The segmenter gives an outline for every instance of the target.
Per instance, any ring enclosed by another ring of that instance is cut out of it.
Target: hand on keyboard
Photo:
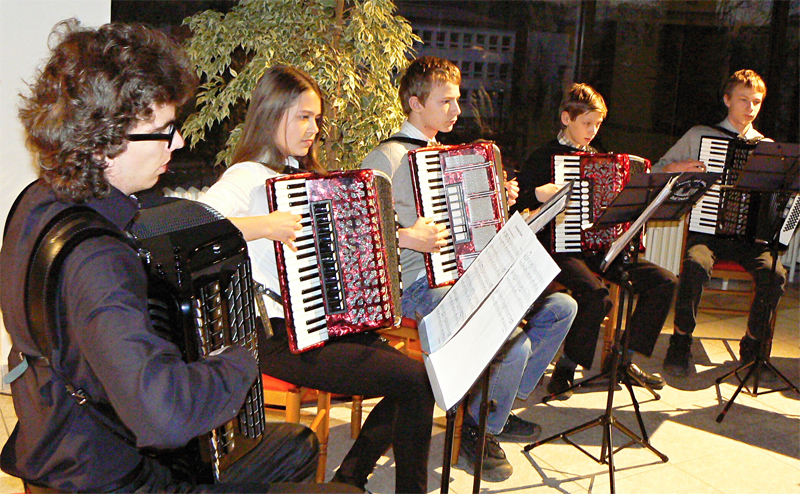
[[[300,221],[302,217],[298,214],[294,214],[281,211],[274,211],[265,217],[265,237],[269,239],[279,241],[285,244],[290,249],[295,252],[298,251],[293,242],[297,238],[297,234],[302,228]]]
[[[706,167],[701,161],[689,159],[687,160],[679,161],[670,163],[665,166],[663,170],[665,172],[702,172],[706,171]]]
[[[408,248],[421,252],[437,252],[446,245],[445,235],[446,236],[445,226],[435,223],[430,218],[419,217],[411,228],[401,228],[399,232],[400,248]]]

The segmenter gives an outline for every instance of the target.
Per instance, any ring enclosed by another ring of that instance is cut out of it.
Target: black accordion
[[[142,209],[130,232],[141,242],[140,255],[148,272],[148,305],[153,326],[161,335],[178,346],[187,362],[200,360],[224,346],[238,345],[246,347],[257,357],[256,310],[252,289],[251,269],[246,244],[238,229],[211,208],[190,200],[176,200],[154,208]],[[198,483],[212,483],[219,480],[220,474],[257,445],[262,437],[265,424],[263,392],[260,375],[249,392],[237,417],[208,433],[197,437],[174,455],[185,457],[179,465],[192,471],[185,473]]]
[[[732,189],[752,152],[755,148],[756,143],[733,138],[702,136],[698,160],[704,163],[709,172],[720,173],[722,176],[694,206],[689,219],[689,231],[717,235],[724,237],[752,241],[756,238],[761,194]]]

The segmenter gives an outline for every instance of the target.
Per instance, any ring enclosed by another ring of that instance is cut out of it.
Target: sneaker
[[[511,413],[508,418],[500,434],[495,437],[500,441],[527,442],[534,442],[541,434],[542,430],[541,426],[535,423],[524,420]]]
[[[670,343],[663,364],[663,368],[666,374],[678,377],[686,377],[690,372],[690,365],[692,337],[688,334],[680,334],[674,333],[670,338]]]
[[[513,468],[496,438],[490,434],[486,434],[481,479],[490,482],[501,482],[509,478],[513,473]],[[470,474],[474,475],[474,468],[477,458],[479,432],[477,427],[464,423],[462,427],[461,442],[457,466]]]
[[[574,369],[556,364],[552,375],[547,387],[547,391],[552,398],[552,399],[563,400],[570,398],[573,394],[573,390],[569,388],[574,384]]]
[[[631,384],[636,385],[643,383],[653,389],[662,389],[666,382],[659,376],[647,373],[635,364],[631,363],[626,366],[626,371],[631,380]]]

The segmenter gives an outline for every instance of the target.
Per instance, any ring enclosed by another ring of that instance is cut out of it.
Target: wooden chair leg
[[[605,324],[603,342],[603,346],[601,356],[601,368],[604,368],[606,361],[612,350],[614,342],[618,319],[618,305],[620,302],[620,286],[614,283],[611,283],[609,288],[610,296],[613,305],[611,311],[606,319]]]
[[[356,395],[352,397],[351,418],[351,438],[356,439],[360,433],[362,421],[362,408],[363,396]]]
[[[328,445],[330,429],[330,414],[331,400],[330,393],[323,391],[318,391],[317,410],[317,415],[310,427],[317,435],[320,445],[319,458],[316,479],[316,483],[324,483],[325,479],[326,471]]]
[[[458,463],[459,454],[460,454],[461,439],[465,409],[466,404],[462,403],[459,407],[456,413],[454,428],[453,446],[452,448],[451,465],[454,466]]]
[[[287,391],[286,408],[285,415],[286,413],[286,422],[293,423],[300,423],[300,415],[301,401],[303,392],[302,388],[298,387]]]

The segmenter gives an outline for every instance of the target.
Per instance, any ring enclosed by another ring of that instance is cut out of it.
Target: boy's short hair
[[[595,111],[600,113],[604,119],[607,114],[607,108],[603,98],[597,91],[587,84],[579,83],[574,83],[565,91],[564,96],[560,105],[558,114],[559,116],[558,121],[561,129],[566,127],[561,121],[560,115],[565,111],[568,113],[570,120],[574,120],[580,116],[586,113]]]
[[[755,71],[747,69],[743,69],[735,72],[725,83],[722,89],[723,95],[731,96],[735,87],[740,84],[757,92],[762,93],[765,97],[767,91],[765,82]]]
[[[399,89],[399,94],[404,113],[408,116],[411,112],[409,101],[412,96],[416,96],[423,105],[435,85],[449,83],[460,85],[461,81],[461,73],[457,66],[448,60],[430,56],[416,58],[408,67],[400,80]]]

